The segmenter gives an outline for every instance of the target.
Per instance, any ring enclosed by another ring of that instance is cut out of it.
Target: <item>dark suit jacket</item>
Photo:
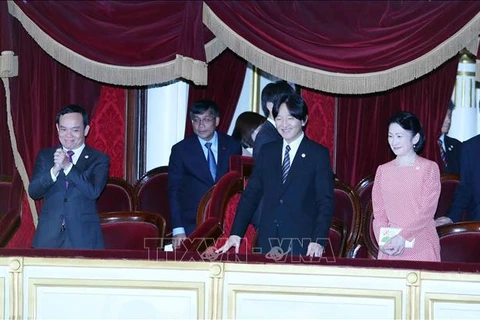
[[[34,238],[33,247],[40,248],[57,248],[61,233],[65,232],[69,238],[69,245],[65,248],[86,249],[103,249],[104,245],[99,217],[96,207],[96,202],[107,182],[109,171],[109,160],[108,156],[95,149],[85,146],[77,162],[66,177],[62,169],[54,183],[51,177],[50,170],[53,165],[53,154],[58,147],[43,149],[37,157],[33,175],[28,189],[30,197],[36,200],[43,199],[42,207],[36,232]],[[65,217],[66,230],[61,231],[63,217]],[[66,185],[66,179],[68,183],[68,189]]]
[[[332,218],[334,202],[333,193],[333,177],[328,150],[324,147],[310,140],[305,136],[301,142],[290,169],[284,185],[281,180],[281,167],[283,140],[276,141],[265,145],[258,156],[252,173],[238,206],[231,234],[243,236],[254,212],[263,195],[263,207],[258,230],[257,245],[265,255],[274,246],[281,246],[285,253],[291,248],[290,253],[296,255],[306,255],[308,243],[312,241],[317,241],[323,245],[326,242],[317,239],[327,239]],[[303,243],[291,239],[306,239]]]
[[[256,157],[257,158],[260,151],[263,146],[267,143],[279,140],[283,140],[281,136],[278,132],[275,126],[267,120],[266,120],[262,126],[255,139],[254,143],[253,152],[253,156],[256,161]]]
[[[460,160],[462,143],[458,140],[445,135],[444,137],[446,157],[447,161],[447,167],[443,166],[443,172],[451,174],[460,174],[461,167],[460,166]]]
[[[460,182],[455,191],[452,204],[448,214],[449,217],[455,222],[461,221],[463,212],[467,209],[467,221],[480,221],[480,168],[477,164],[480,157],[480,135],[478,135],[464,142],[462,146],[461,161]]]
[[[196,135],[188,137],[173,146],[171,152],[168,169],[168,194],[170,207],[172,226],[173,228],[184,227],[186,232],[187,236],[196,228],[196,216],[198,204],[203,196],[229,169],[229,160],[231,155],[242,155],[242,150],[241,145],[231,137],[222,133],[218,133],[218,147],[216,181],[213,181],[202,147]]]

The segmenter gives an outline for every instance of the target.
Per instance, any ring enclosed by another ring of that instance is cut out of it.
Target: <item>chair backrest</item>
[[[355,187],[354,190],[358,195],[360,200],[361,206],[361,211],[363,212],[368,204],[371,200],[373,186],[375,175],[371,174],[362,179]]]
[[[212,217],[210,216],[211,214],[209,210],[210,208],[210,202],[213,191],[215,187],[216,186],[212,186],[204,195],[201,199],[197,208],[197,212],[196,221],[197,227],[201,225],[204,221]]]
[[[244,156],[238,155],[232,155],[229,160],[229,171],[236,171],[243,175],[244,176],[248,177],[250,175],[252,167],[253,167],[254,161],[253,157]]]
[[[168,166],[162,166],[150,170],[143,175],[134,185],[135,203],[135,210],[154,212],[161,215],[166,220],[166,234],[169,235],[172,229],[171,224],[169,200],[168,199]]]
[[[457,187],[460,182],[460,178],[458,175],[448,174],[441,174],[441,191],[436,212],[435,215],[435,219],[440,217],[447,216],[448,211],[453,199],[454,194]]]
[[[341,222],[347,234],[345,250],[342,254],[342,256],[347,256],[354,248],[359,239],[361,230],[361,217],[360,200],[356,192],[348,185],[337,179],[334,180],[334,218]]]
[[[163,239],[165,235],[165,219],[160,215],[155,213],[142,211],[120,211],[116,212],[100,213],[100,220],[106,249],[137,250],[142,250],[149,249],[154,251],[158,248],[163,248]]]
[[[469,262],[480,263],[480,222],[475,222],[461,222],[437,227],[437,231],[439,235],[441,250],[441,262]]]
[[[375,236],[373,228],[373,206],[371,200],[367,205],[367,206],[364,212],[364,217],[362,226],[361,239],[361,243],[365,246],[368,253],[368,257],[371,258],[376,259],[378,255],[378,243]]]
[[[12,187],[12,182],[13,180],[11,176],[0,176],[0,217],[6,214],[9,208],[9,204],[10,194]]]
[[[104,212],[131,211],[134,209],[134,194],[133,187],[125,180],[121,178],[113,177],[109,177],[106,185],[103,191],[97,201],[97,210],[99,213]]]
[[[1,205],[0,222],[0,247],[4,247],[10,240],[18,229],[21,223],[21,218],[22,202],[24,194],[25,194],[23,184],[19,174],[16,172],[13,178],[7,177],[0,178],[0,201]]]

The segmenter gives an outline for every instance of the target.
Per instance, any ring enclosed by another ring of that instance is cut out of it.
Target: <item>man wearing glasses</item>
[[[173,232],[173,247],[178,248],[188,235],[192,233],[196,227],[196,215],[198,205],[202,197],[229,169],[229,159],[231,155],[242,155],[242,150],[240,144],[230,136],[216,131],[220,120],[218,107],[216,103],[210,100],[199,100],[193,104],[189,112],[194,134],[186,138],[173,146],[171,152],[168,170],[168,192]]]

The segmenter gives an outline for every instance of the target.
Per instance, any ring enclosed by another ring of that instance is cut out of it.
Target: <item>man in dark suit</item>
[[[480,157],[480,134],[462,143],[462,148],[460,178],[460,182],[455,191],[451,207],[449,211],[448,216],[453,222],[457,222],[461,221],[463,212],[467,211],[466,221],[480,221],[480,169],[478,166],[478,160]]]
[[[239,245],[254,212],[263,196],[263,209],[258,228],[257,247],[263,253],[278,252],[289,253],[293,255],[303,255],[317,257],[321,256],[329,231],[333,214],[333,176],[328,151],[325,147],[310,140],[304,135],[303,128],[307,121],[307,107],[303,99],[298,94],[286,94],[277,101],[273,109],[277,129],[283,139],[265,145],[255,161],[254,169],[240,200],[232,228],[231,235],[225,245],[216,252],[225,252],[233,245],[238,253]]]
[[[451,100],[441,129],[442,134],[438,141],[439,147],[439,151],[441,155],[442,160],[442,164],[440,167],[444,173],[456,174],[460,174],[460,159],[462,143],[458,140],[447,136],[451,126],[452,117],[452,113],[455,106]]]
[[[168,192],[174,238],[173,243],[174,248],[178,248],[185,238],[196,229],[196,215],[198,205],[202,197],[229,169],[229,160],[231,155],[242,155],[242,149],[239,142],[228,135],[215,131],[220,121],[218,105],[214,102],[209,100],[201,100],[194,103],[189,112],[192,123],[193,130],[195,134],[186,138],[173,146],[171,152],[168,170]]]
[[[44,248],[104,249],[104,244],[99,217],[96,207],[96,202],[107,182],[109,171],[109,160],[108,156],[99,151],[85,145],[85,139],[90,129],[88,115],[82,107],[75,105],[67,105],[56,116],[56,126],[61,146],[41,150],[36,160],[34,172],[28,189],[30,197],[37,200],[43,199],[42,208],[34,238],[33,248]]]
[[[264,114],[267,119],[258,133],[255,139],[253,150],[253,155],[254,159],[256,159],[263,145],[270,142],[282,139],[275,126],[275,122],[272,113],[272,109],[275,102],[280,96],[286,93],[294,93],[293,87],[285,81],[279,79],[279,81],[272,83],[267,84],[262,91],[261,95],[261,99],[262,109]]]

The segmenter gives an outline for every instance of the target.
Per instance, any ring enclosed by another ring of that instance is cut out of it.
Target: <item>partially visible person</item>
[[[374,215],[373,228],[376,239],[380,243],[385,235],[380,228],[397,228],[401,231],[383,245],[379,245],[378,259],[412,260],[423,261],[440,261],[440,246],[434,218],[440,194],[440,174],[438,166],[435,162],[418,156],[424,144],[425,138],[423,130],[419,120],[415,115],[409,112],[397,112],[388,121],[388,142],[396,158],[391,161],[379,166],[376,173],[372,192],[373,214]],[[414,244],[412,248],[407,247],[407,241]]]
[[[237,118],[234,129],[232,135],[233,138],[240,142],[243,148],[242,151],[242,155],[247,156],[252,156],[253,148],[256,137],[266,119],[266,118],[259,114],[254,112],[247,111],[240,114]]]
[[[441,132],[442,133],[438,140],[439,149],[442,161],[442,170],[444,173],[455,174],[459,174],[461,169],[460,164],[460,159],[462,143],[458,140],[447,135],[450,129],[452,120],[452,113],[456,105],[451,101],[448,107],[444,121],[442,125]]]
[[[228,135],[215,131],[220,121],[219,109],[216,103],[210,100],[200,100],[193,103],[189,112],[194,134],[177,143],[172,148],[168,168],[168,194],[173,232],[173,248],[178,248],[183,241],[196,229],[196,216],[198,204],[203,196],[229,169],[229,160],[231,155],[241,155],[242,151],[240,143]]]
[[[56,126],[60,143],[58,146],[41,150],[37,157],[33,174],[28,190],[30,197],[36,200],[43,199],[42,207],[32,246],[36,248],[93,249],[104,249],[104,242],[99,217],[96,207],[96,202],[107,182],[109,171],[109,159],[107,155],[97,150],[85,145],[85,139],[90,129],[88,115],[84,109],[77,105],[69,105],[60,110],[56,117]]]
[[[263,254],[276,253],[317,257],[322,257],[333,214],[333,177],[328,149],[307,138],[303,131],[308,119],[308,110],[305,101],[298,94],[285,94],[277,100],[272,110],[277,129],[282,139],[264,145],[255,161],[255,166],[239,202],[230,236],[225,244],[217,252],[226,252],[233,246],[238,253],[241,238],[244,234],[260,201],[263,196],[263,207],[258,226],[257,247]]]
[[[272,109],[277,99],[284,94],[289,93],[294,93],[294,89],[288,82],[281,80],[267,84],[263,89],[261,93],[261,103],[264,114],[267,119],[256,137],[253,149],[253,157],[256,159],[261,149],[266,143],[283,139],[275,127],[275,121],[272,113]]]
[[[462,143],[462,148],[460,178],[460,182],[455,191],[452,203],[447,216],[454,222],[465,221],[480,221],[480,168],[478,165],[478,159],[480,159],[480,134]],[[462,217],[464,212],[466,212],[466,217]]]

